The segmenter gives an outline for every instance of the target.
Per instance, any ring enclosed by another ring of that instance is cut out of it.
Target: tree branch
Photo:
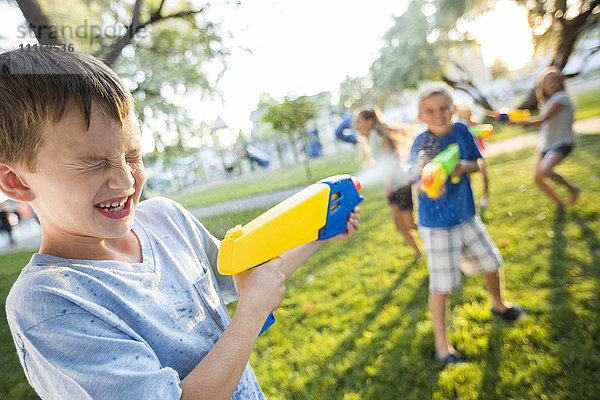
[[[16,0],[17,3],[30,28],[36,37],[40,45],[58,45],[63,44],[58,39],[54,26],[52,26],[49,19],[36,0]]]
[[[154,14],[159,15],[160,15],[160,14],[165,2],[165,0],[162,0],[157,10]]]
[[[136,0],[132,16],[132,21],[127,31],[127,33],[119,38],[116,43],[111,46],[111,49],[105,59],[105,63],[109,66],[112,66],[121,53],[124,47],[128,45],[137,31],[142,28],[139,28],[140,22],[139,24],[140,11],[143,0]]]
[[[182,11],[167,15],[160,15],[162,9],[165,2],[165,0],[162,1],[156,12],[154,12],[148,20],[144,22],[139,22],[139,16],[142,0],[136,0],[131,24],[126,35],[122,36],[112,45],[109,53],[105,58],[105,63],[111,67],[118,58],[122,51],[132,40],[136,33],[147,26],[163,20],[178,18],[183,18],[196,15],[204,11],[204,8],[195,11],[191,10],[186,11]]]

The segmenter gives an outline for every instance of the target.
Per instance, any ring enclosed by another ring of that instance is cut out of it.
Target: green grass
[[[433,333],[427,305],[427,273],[425,263],[410,264],[411,253],[392,226],[381,190],[375,189],[365,191],[367,199],[361,207],[362,227],[358,235],[347,243],[332,243],[323,248],[288,281],[286,298],[276,313],[279,322],[258,340],[251,362],[265,392],[270,399],[545,399],[584,399],[600,392],[600,269],[600,205],[597,198],[600,193],[600,135],[581,137],[580,146],[558,170],[583,187],[580,203],[564,212],[556,210],[531,182],[532,149],[490,159],[491,201],[486,220],[489,232],[501,249],[505,262],[506,297],[526,307],[529,316],[513,325],[491,318],[489,297],[480,276],[465,278],[463,288],[452,295],[449,322],[452,342],[466,354],[470,362],[442,372],[433,360]],[[315,308],[308,314],[303,307],[310,302]],[[474,177],[475,191],[479,192],[480,178]]]
[[[574,101],[576,109],[575,112],[575,120],[583,119],[600,115],[600,90],[592,91],[581,93],[574,97]]]
[[[393,227],[381,187],[363,189],[366,199],[361,206],[362,228],[350,241],[325,244],[287,283],[286,299],[276,311],[277,323],[259,338],[250,362],[268,399],[590,399],[600,393],[600,204],[600,134],[580,137],[576,150],[556,169],[582,187],[581,200],[572,208],[557,211],[532,183],[531,173],[533,148],[488,159],[491,189],[486,225],[503,256],[506,298],[525,306],[528,316],[512,325],[491,317],[489,297],[480,276],[464,278],[462,289],[452,294],[448,321],[451,341],[471,362],[442,371],[433,360],[433,332],[427,305],[427,269],[423,260],[411,265],[411,251]],[[2,363],[0,367],[0,398],[17,399],[35,398],[22,373],[3,317],[0,326]],[[0,255],[0,294],[3,303],[8,289],[31,253]],[[239,212],[226,218],[206,218],[202,222],[220,238],[231,225],[248,222],[262,210]],[[480,191],[480,178],[474,175],[473,182],[476,194]],[[311,312],[304,311],[307,302],[315,306]]]
[[[0,399],[15,400],[35,399],[39,398],[24,376],[6,320],[5,301],[11,286],[18,276],[21,269],[27,264],[33,252],[27,251],[0,255],[0,368]]]
[[[187,208],[197,207],[268,192],[292,188],[308,184],[331,175],[351,173],[361,168],[356,151],[347,151],[342,153],[310,160],[311,177],[307,176],[304,162],[276,170],[271,170],[227,181],[225,183],[190,193],[176,194],[170,197]]]

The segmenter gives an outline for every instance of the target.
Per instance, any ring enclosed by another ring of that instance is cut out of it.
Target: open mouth
[[[131,208],[132,200],[132,196],[129,196],[125,198],[120,198],[108,200],[97,204],[94,206],[105,215],[115,217],[120,217],[128,214]]]

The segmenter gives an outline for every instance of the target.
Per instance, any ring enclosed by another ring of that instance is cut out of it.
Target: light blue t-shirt
[[[219,243],[192,215],[179,205],[165,198],[156,198],[139,203],[132,228],[141,243],[143,263],[65,259],[37,253],[22,271],[6,300],[7,317],[19,357],[29,382],[43,399],[179,399],[181,395],[179,383],[211,350],[231,321],[223,300],[233,300],[237,297],[231,277],[222,276],[215,270]],[[244,372],[232,399],[265,399],[251,367],[247,364]]]
[[[433,200],[423,193],[418,193],[419,215],[419,225],[427,227],[440,228],[445,228],[458,225],[471,219],[475,214],[475,207],[469,178],[468,174],[463,174],[459,183],[454,185],[449,178],[445,183],[446,193],[437,200]],[[438,154],[453,143],[457,143],[460,151],[460,159],[471,160],[477,160],[481,155],[466,125],[462,123],[454,123],[452,132],[443,136],[436,136],[427,131],[418,135],[413,142],[410,159],[411,165],[411,180],[418,180],[424,165],[430,161]]]

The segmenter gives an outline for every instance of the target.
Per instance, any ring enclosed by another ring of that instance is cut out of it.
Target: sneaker
[[[491,309],[492,314],[500,317],[506,321],[512,322],[517,320],[526,312],[523,308],[517,305],[513,304],[510,308],[507,308],[504,312],[500,312],[493,307]]]
[[[439,357],[436,353],[434,359],[438,361],[442,364],[442,369],[446,368],[449,365],[454,364],[465,363],[466,359],[458,352],[453,352],[455,353],[450,353],[443,357]]]

